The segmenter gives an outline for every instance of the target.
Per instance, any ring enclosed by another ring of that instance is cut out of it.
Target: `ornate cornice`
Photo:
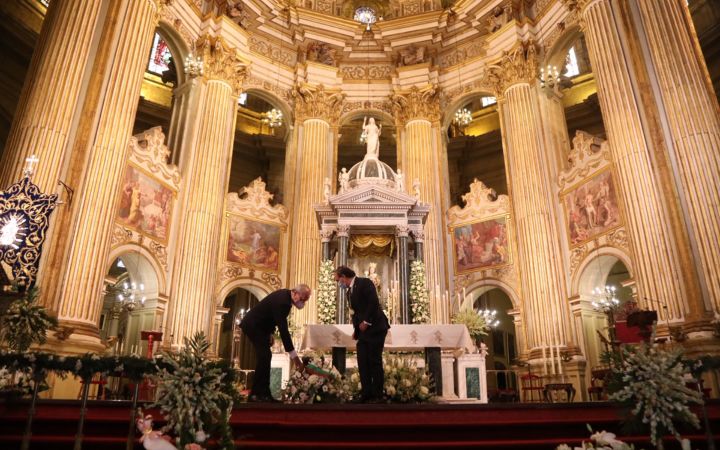
[[[248,73],[248,69],[249,63],[240,58],[236,50],[228,45],[221,37],[210,36],[206,34],[199,39],[198,44],[198,53],[202,56],[204,67],[204,75],[207,80],[220,80],[228,83],[233,90],[234,95],[239,95],[242,89],[243,83]]]
[[[287,226],[287,209],[282,205],[271,205],[270,202],[274,195],[266,191],[266,183],[259,177],[246,186],[241,188],[238,193],[228,193],[226,196],[226,211],[233,213],[244,213],[260,220],[281,224],[283,226]]]
[[[303,83],[296,86],[292,93],[296,100],[295,104],[296,108],[296,117],[301,122],[309,119],[316,118],[325,120],[332,124],[336,123],[340,116],[345,98],[345,94],[339,91],[334,91],[326,90],[323,84],[316,86]]]
[[[181,176],[176,165],[168,164],[170,151],[165,144],[165,136],[162,131],[162,127],[158,126],[144,131],[132,137],[129,142],[130,156],[131,160],[141,167],[147,170],[150,174],[164,182],[178,192]]]
[[[465,203],[465,207],[454,206],[449,209],[447,215],[450,224],[457,224],[503,214],[508,214],[510,211],[509,196],[505,195],[496,195],[495,191],[487,186],[476,178],[470,186],[470,191],[462,196],[462,199]]]
[[[491,66],[486,73],[484,80],[486,85],[493,86],[495,91],[498,96],[502,96],[511,86],[522,83],[534,83],[537,77],[539,62],[536,45],[534,41],[528,41],[520,45],[509,51],[504,51],[499,61]]]
[[[436,85],[429,85],[421,89],[415,86],[406,92],[396,92],[390,96],[393,112],[396,120],[400,125],[404,125],[411,120],[416,119],[424,119],[432,122],[439,120],[440,116],[439,101],[439,92]]]

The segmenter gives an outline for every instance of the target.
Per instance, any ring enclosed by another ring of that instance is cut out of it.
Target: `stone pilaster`
[[[39,157],[40,163],[36,168],[33,179],[43,192],[55,192],[64,167],[64,156],[67,148],[73,122],[82,106],[78,100],[83,89],[83,77],[89,65],[93,46],[92,42],[100,14],[101,0],[68,0],[51,2],[47,12],[26,78],[26,82],[15,114],[15,118],[0,163],[0,189],[4,189],[21,178],[25,159],[33,153]]]
[[[439,93],[435,86],[428,86],[422,89],[415,87],[406,92],[397,92],[390,98],[400,134],[398,153],[398,164],[405,174],[405,179],[413,183],[418,179],[420,187],[420,201],[432,205],[424,229],[424,258],[428,287],[432,292],[438,284],[442,293],[449,288],[446,284],[447,274],[444,270],[446,258],[444,219],[443,214],[447,206],[442,194],[441,186],[447,178],[447,166],[440,160]],[[432,318],[443,322],[447,318]],[[438,303],[442,299],[434,299]]]
[[[293,245],[290,269],[290,284],[307,283],[315,292],[317,282],[318,270],[321,259],[321,246],[313,204],[323,202],[323,181],[325,177],[333,178],[331,171],[334,151],[331,127],[339,117],[344,95],[338,92],[326,90],[323,85],[315,86],[304,84],[296,87],[293,92],[296,102],[296,121],[299,134],[295,165],[295,178],[296,182],[291,241]],[[317,302],[310,302],[308,308],[296,312],[297,324],[315,323]]]
[[[203,91],[198,105],[196,138],[193,148],[193,156],[184,173],[183,217],[175,254],[174,273],[169,306],[169,338],[172,344],[182,344],[184,337],[190,337],[202,330],[209,337],[211,322],[214,315],[214,293],[218,256],[218,237],[220,233],[224,196],[226,191],[233,146],[237,97],[247,72],[247,64],[238,57],[235,49],[229,47],[222,39],[206,36],[200,39],[199,49],[204,61]]]
[[[82,176],[75,190],[71,223],[65,232],[68,245],[62,268],[58,275],[55,307],[61,324],[73,328],[73,333],[63,346],[79,350],[99,349],[98,319],[101,308],[103,283],[107,265],[117,194],[126,159],[128,144],[132,131],[138,96],[160,6],[155,0],[129,0],[112,5],[113,20],[108,19],[106,36],[113,38],[113,48],[108,63],[107,78],[102,96],[98,98],[98,116],[88,148]]]
[[[683,319],[689,310],[682,300],[692,293],[694,281],[682,267],[677,234],[673,234],[672,215],[667,203],[667,193],[663,192],[663,178],[653,169],[665,155],[654,154],[644,130],[638,94],[629,62],[632,58],[625,42],[626,38],[615,4],[608,0],[587,1],[581,0],[578,5],[585,31],[589,54],[598,85],[598,93],[622,200],[626,226],[629,233],[635,266],[633,270],[638,285],[639,299],[642,305],[647,307],[668,306],[658,308],[660,322]]]
[[[556,204],[551,193],[551,161],[544,141],[539,99],[540,93],[534,81],[537,73],[537,59],[533,42],[517,47],[503,56],[494,72],[497,83],[509,189],[512,198],[514,222],[516,227],[523,299],[523,313],[528,347],[567,345],[575,340],[569,327],[570,316],[567,300],[566,284],[555,211]]]
[[[636,4],[640,13],[643,36],[648,45],[651,67],[658,84],[662,119],[666,123],[671,140],[667,146],[674,164],[675,177],[682,197],[681,201],[696,255],[699,275],[706,289],[706,296],[715,311],[720,311],[720,229],[720,190],[718,186],[720,175],[720,119],[716,97],[706,84],[706,70],[702,56],[695,51],[696,37],[684,4],[676,0],[639,0]],[[702,311],[710,306],[700,303],[697,308]]]

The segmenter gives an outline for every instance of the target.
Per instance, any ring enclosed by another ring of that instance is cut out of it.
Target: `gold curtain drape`
[[[351,235],[349,253],[351,257],[386,256],[391,257],[393,253],[395,244],[395,236],[391,234],[375,234],[371,235]]]

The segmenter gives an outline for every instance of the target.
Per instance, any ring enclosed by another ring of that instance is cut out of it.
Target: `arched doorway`
[[[259,176],[265,182],[267,191],[273,194],[273,203],[283,203],[285,170],[286,142],[288,135],[288,125],[292,119],[278,99],[264,91],[251,89],[239,96],[231,167],[228,188],[228,192],[237,192]]]
[[[606,288],[612,292],[614,288],[614,296],[620,302],[615,310],[619,311],[623,310],[627,303],[634,301],[633,294],[633,282],[631,273],[625,262],[617,254],[595,254],[587,260],[578,279],[577,290],[581,306],[582,316],[582,334],[584,342],[584,351],[590,368],[601,365],[601,356],[606,347],[598,336],[598,332],[608,339],[608,320],[606,314],[592,305],[597,302],[612,296],[612,293],[606,293]],[[616,311],[615,317],[619,316]]]
[[[480,312],[484,310],[494,311],[495,318],[498,322],[483,340],[487,348],[486,366],[488,370],[488,395],[489,401],[505,401],[513,397],[517,390],[517,380],[513,371],[508,369],[515,364],[517,357],[517,339],[514,319],[509,313],[513,308],[513,304],[509,295],[501,288],[494,286],[485,286],[472,293],[474,310]]]
[[[231,362],[234,367],[247,370],[254,369],[255,363],[255,353],[252,344],[241,332],[239,328],[239,324],[247,311],[257,304],[259,300],[253,293],[246,289],[239,287],[229,293],[225,298],[223,302],[223,307],[229,309],[223,318],[219,339],[218,348],[218,356]]]
[[[142,253],[129,251],[121,254],[114,259],[105,278],[105,291],[99,326],[101,337],[114,354],[123,355],[135,354],[144,356],[147,352],[147,343],[141,340],[141,331],[159,331],[162,327],[162,317],[159,305],[159,285],[157,273],[149,260]]]
[[[476,178],[492,189],[499,195],[508,194],[507,181],[497,101],[495,97],[486,93],[477,93],[456,102],[457,108],[451,108],[444,113],[447,118],[447,154],[451,204],[462,205],[462,195],[466,193],[470,184]]]

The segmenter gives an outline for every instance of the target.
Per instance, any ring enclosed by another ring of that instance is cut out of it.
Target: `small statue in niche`
[[[408,66],[418,64],[425,62],[426,58],[426,47],[422,46],[418,47],[411,43],[408,47],[399,51],[398,67]]]
[[[340,193],[344,192],[348,189],[349,185],[349,173],[345,167],[343,167],[338,177],[340,185]]]
[[[336,50],[332,48],[326,43],[313,42],[307,46],[306,60],[309,61],[316,62],[331,66],[336,66]]]
[[[244,29],[246,28],[245,22],[248,18],[247,12],[243,8],[243,0],[228,0],[227,10],[226,14],[230,19]]]
[[[380,276],[376,273],[377,263],[372,262],[368,264],[368,268],[365,273],[366,278],[370,279],[374,284],[378,293],[379,293],[381,288],[382,282]]]

